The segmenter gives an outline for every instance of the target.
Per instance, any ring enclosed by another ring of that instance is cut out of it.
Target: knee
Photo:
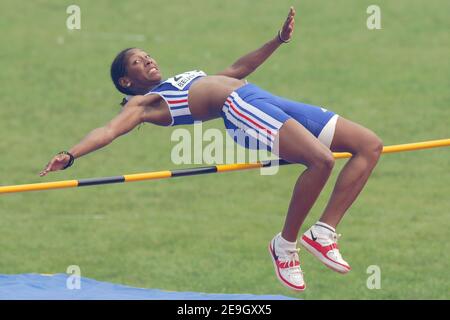
[[[366,142],[364,148],[363,153],[368,160],[375,163],[377,162],[381,155],[383,150],[383,143],[382,141],[377,135],[373,134]]]
[[[310,162],[308,166],[309,167],[313,167],[319,169],[323,171],[330,171],[334,168],[335,160],[331,151],[327,151],[329,152],[323,152],[314,157]]]

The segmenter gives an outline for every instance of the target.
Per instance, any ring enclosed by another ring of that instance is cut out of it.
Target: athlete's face
[[[127,72],[126,76],[122,78],[123,80],[124,86],[129,87],[137,91],[144,91],[152,87],[160,82],[162,78],[162,75],[158,66],[156,62],[149,54],[144,51],[140,49],[131,49],[127,56],[127,60],[126,65]]]

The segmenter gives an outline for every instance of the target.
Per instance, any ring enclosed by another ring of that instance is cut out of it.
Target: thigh
[[[319,159],[330,157],[331,151],[320,142],[316,137],[297,121],[291,118],[292,119],[287,120],[280,129],[276,138],[276,141],[273,152],[286,161],[296,163],[301,163],[307,165],[313,163]]]
[[[233,138],[235,142],[249,149],[266,149],[271,151],[278,131],[283,125],[291,117],[265,99],[255,97],[264,97],[257,91],[252,95],[253,100],[242,94],[242,90],[232,93],[227,99],[222,110],[221,114],[228,132]]]
[[[339,117],[337,121],[333,139],[331,145],[331,150],[334,152],[345,152],[356,153],[360,150],[366,147],[368,143],[370,143],[375,140],[378,141],[379,139],[375,133],[359,124],[356,123],[342,117]]]
[[[296,120],[300,123],[309,131],[316,137],[318,137],[322,131],[324,127],[336,113],[321,107],[300,102],[291,100],[281,97],[276,96],[273,100],[273,103],[287,114]]]

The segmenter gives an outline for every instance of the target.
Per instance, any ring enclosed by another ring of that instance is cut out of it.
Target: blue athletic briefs
[[[227,99],[223,107],[221,114],[228,132],[233,138],[235,142],[249,149],[258,149],[263,146],[271,150],[277,134],[282,125],[289,119],[293,118],[301,124],[317,138],[329,147],[330,145],[337,117],[335,113],[323,108],[307,104],[289,100],[272,94],[252,84],[246,84],[233,92]],[[327,133],[322,135],[324,129],[331,119],[333,123]],[[241,139],[244,134],[245,139]]]

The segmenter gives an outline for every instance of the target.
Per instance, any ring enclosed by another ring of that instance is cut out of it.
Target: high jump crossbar
[[[225,172],[251,169],[281,165],[286,165],[291,163],[281,159],[277,160],[270,160],[253,163],[243,163],[216,165],[204,167],[191,168],[150,172],[107,177],[81,179],[79,180],[69,180],[18,185],[0,186],[0,194],[25,192],[30,191],[40,191],[54,189],[70,188],[87,186],[150,180],[163,179],[176,177]],[[435,140],[405,144],[385,146],[382,152],[383,154],[409,151],[450,146],[450,139]],[[350,153],[332,153],[335,159],[349,158],[353,155]]]

